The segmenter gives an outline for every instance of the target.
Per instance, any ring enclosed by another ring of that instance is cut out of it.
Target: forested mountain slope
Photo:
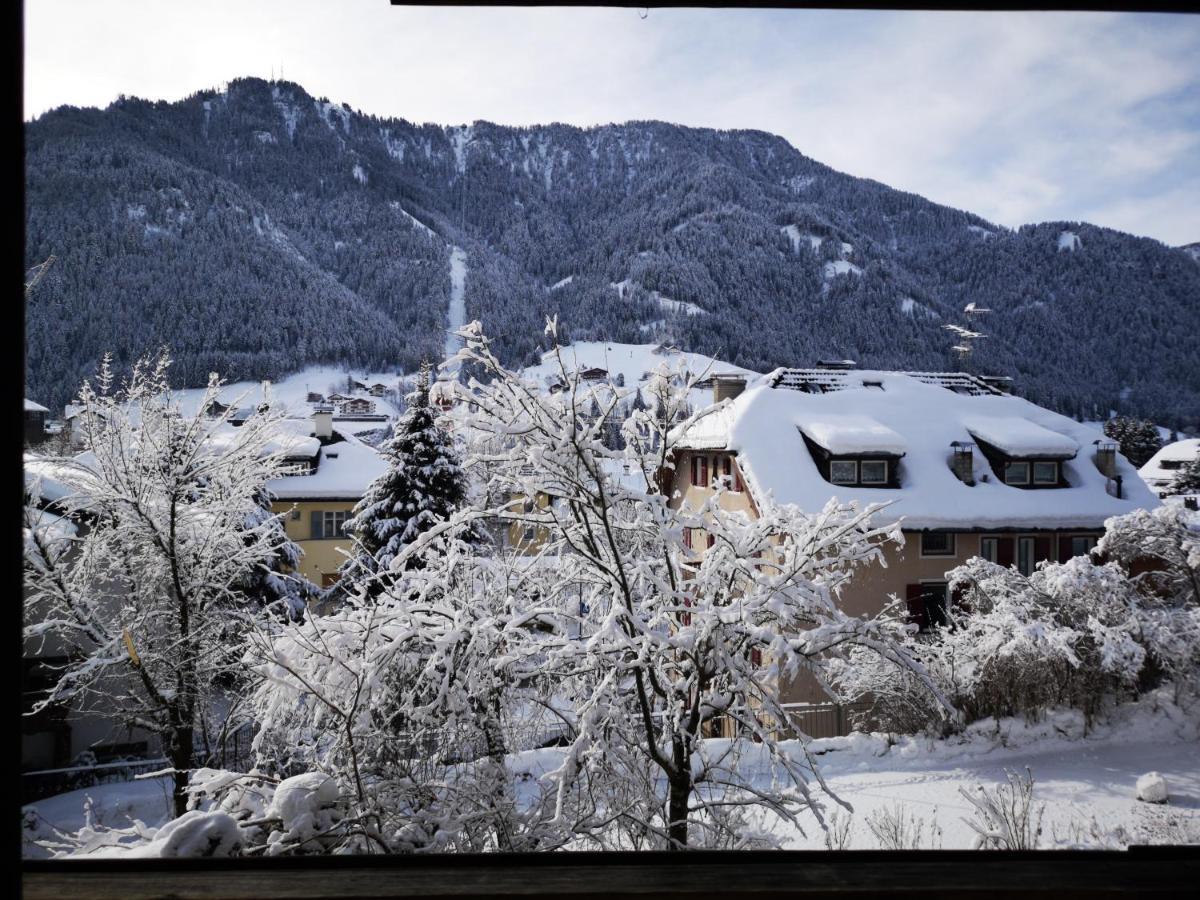
[[[753,131],[725,132],[646,121],[584,129],[561,125],[444,127],[369,116],[309,95],[296,84],[247,79],[173,103],[122,99],[105,110],[60,108],[27,125],[27,263],[58,257],[27,306],[27,394],[57,408],[108,348],[122,361],[165,341],[179,357],[177,377],[194,384],[213,368],[233,378],[275,377],[308,363],[346,361],[359,366],[413,369],[422,358],[441,359],[449,303],[451,246],[467,252],[466,316],[481,319],[513,365],[537,359],[545,315],[557,314],[571,336],[639,342],[659,338],[760,371],[836,355],[876,367],[943,369],[956,367],[945,322],[959,322],[969,301],[988,309],[972,368],[1015,377],[1018,391],[1038,402],[1089,416],[1115,407],[1179,426],[1200,421],[1200,261],[1187,250],[1081,223],[1042,223],[1013,231],[872,181],[846,176],[804,156],[779,137]]]

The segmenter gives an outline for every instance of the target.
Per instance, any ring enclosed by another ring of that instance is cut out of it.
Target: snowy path
[[[450,261],[450,277],[451,281],[450,300],[448,316],[449,326],[445,344],[445,353],[448,358],[458,352],[462,345],[462,339],[455,334],[465,323],[465,301],[466,253],[458,246],[451,246]],[[452,369],[458,369],[456,364]]]

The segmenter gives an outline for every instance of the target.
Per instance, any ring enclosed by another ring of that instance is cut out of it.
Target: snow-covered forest
[[[214,368],[233,380],[279,377],[313,363],[398,367],[411,375],[423,358],[439,359],[452,324],[453,274],[465,269],[463,313],[486,324],[499,356],[511,367],[535,363],[547,345],[539,335],[544,315],[558,315],[562,339],[663,340],[758,371],[843,357],[877,369],[948,370],[958,365],[942,327],[970,302],[993,311],[971,364],[984,373],[1012,375],[1022,396],[1091,421],[1117,410],[1182,430],[1200,425],[1200,357],[1196,345],[1200,264],[1188,251],[1080,222],[1048,222],[1012,230],[875,182],[835,171],[767,132],[697,129],[650,121],[583,129],[557,124],[515,129],[485,122],[449,127],[368,116],[288,82],[248,78],[171,103],[124,98],[103,110],[61,107],[26,125],[26,265],[57,257],[27,309],[27,374],[31,399],[59,409],[108,348],[123,369],[145,348],[170,343],[182,381],[200,385]]]
[[[190,415],[168,389],[169,358],[144,358],[123,383],[106,363],[81,392],[87,451],[61,460],[51,497],[35,482],[25,508],[26,640],[60,642],[68,651],[43,702],[89,703],[159,736],[169,765],[121,794],[115,785],[25,807],[27,855],[173,856],[548,850],[814,847],[911,849],[962,846],[1009,849],[1200,842],[1200,778],[1194,754],[1200,723],[1200,514],[1174,503],[1109,519],[1093,554],[1039,564],[1029,575],[976,557],[948,574],[957,601],[942,624],[919,635],[897,601],[864,616],[842,610],[838,594],[903,538],[887,508],[831,501],[820,510],[765,503],[754,518],[726,507],[729,475],[700,510],[672,504],[666,491],[675,441],[695,420],[698,373],[661,365],[642,386],[592,383],[566,357],[555,319],[544,328],[555,388],[508,368],[478,320],[460,329],[455,404],[431,404],[426,370],[380,450],[388,465],[346,523],[355,544],[336,587],[315,607],[293,573],[295,549],[263,500],[298,441],[267,391],[243,424],[213,403],[221,388],[215,378]],[[851,736],[808,741],[778,700],[777,685],[806,671],[858,716]],[[224,758],[220,736],[243,728],[254,736],[247,759]],[[1092,792],[1059,802],[1079,780]]]

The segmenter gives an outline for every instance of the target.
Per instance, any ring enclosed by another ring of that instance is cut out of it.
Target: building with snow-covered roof
[[[1162,447],[1139,469],[1139,475],[1149,488],[1161,498],[1172,496],[1196,496],[1196,491],[1189,494],[1174,494],[1174,483],[1188,463],[1200,458],[1200,438],[1191,438],[1177,441]]]
[[[40,443],[46,439],[45,421],[49,409],[27,398],[24,398],[24,411],[23,415],[24,429],[24,442],[26,446]]]
[[[730,488],[721,505],[754,515],[767,504],[789,504],[810,512],[819,511],[833,496],[844,502],[890,504],[876,516],[879,523],[900,520],[906,543],[886,547],[883,565],[865,569],[850,583],[839,602],[852,614],[876,614],[893,595],[906,601],[913,620],[923,629],[941,620],[949,601],[946,572],[977,555],[1028,573],[1042,560],[1061,561],[1089,552],[1101,534],[1106,518],[1159,505],[1156,497],[1101,432],[1005,392],[1003,388],[964,373],[906,373],[883,371],[781,369],[764,376],[699,417],[675,437],[674,504],[698,508],[712,496],[714,481],[723,478]],[[706,534],[685,536],[698,553],[707,545]],[[789,699],[822,700],[802,693]]]
[[[289,452],[288,461],[296,460],[290,474],[268,481],[267,488],[272,498],[272,512],[283,515],[286,534],[303,550],[299,573],[317,586],[328,587],[336,581],[338,570],[352,546],[352,540],[344,531],[344,524],[370,484],[386,471],[387,464],[373,448],[354,437],[329,428],[319,412],[315,423],[305,420],[284,420],[310,435],[303,449],[297,440],[295,453]],[[301,458],[300,449],[312,450],[311,455]]]

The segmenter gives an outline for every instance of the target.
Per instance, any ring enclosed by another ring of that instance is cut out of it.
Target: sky
[[[1049,220],[1086,221],[1178,245],[1200,240],[1200,15],[1166,14],[748,10],[573,8],[390,7],[386,0],[208,0],[202,4],[132,0],[25,0],[25,119],[60,105],[105,106],[121,94],[171,101],[241,76],[284,76],[310,92],[375,115],[451,125],[483,119],[511,126],[561,122],[583,126],[649,118],[703,127],[757,129],[781,135],[805,155],[852,175],[870,178],[1009,226]]]

